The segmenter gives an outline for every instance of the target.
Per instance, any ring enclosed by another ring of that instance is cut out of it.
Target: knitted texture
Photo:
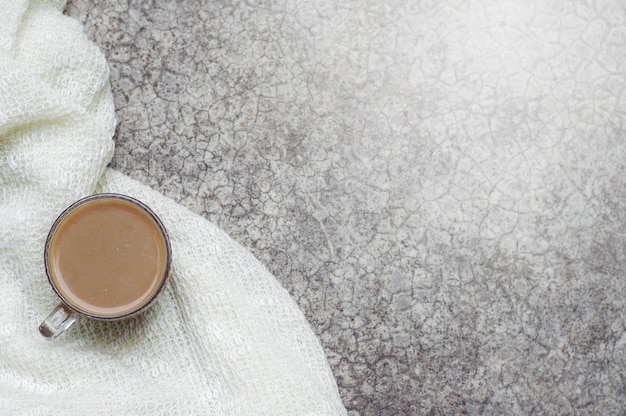
[[[63,2],[6,0],[0,3],[0,246],[0,414],[131,415],[153,414],[296,415],[345,414],[334,380],[319,343],[291,297],[255,258],[211,223],[139,183],[106,167],[112,156],[115,119],[106,63],[100,51],[86,39],[79,24],[62,14]],[[130,195],[147,203],[165,223],[171,238],[173,254],[171,281],[155,305],[141,316],[114,323],[80,318],[69,331],[53,341],[43,339],[36,327],[58,302],[46,279],[43,262],[44,243],[49,228],[62,209],[77,199],[96,192],[116,192]]]

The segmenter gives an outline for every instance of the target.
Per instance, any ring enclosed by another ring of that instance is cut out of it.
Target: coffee
[[[50,281],[61,298],[71,307],[85,314],[103,319],[120,317],[135,312],[150,302],[160,290],[167,275],[169,264],[169,248],[163,227],[148,209],[125,197],[109,195],[90,199],[71,208],[62,215],[51,232],[46,248],[47,268]]]

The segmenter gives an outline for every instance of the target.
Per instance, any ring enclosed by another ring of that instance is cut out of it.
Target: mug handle
[[[73,311],[63,303],[60,303],[40,325],[39,330],[42,335],[48,339],[54,339],[66,330],[73,324],[77,317],[74,311]]]

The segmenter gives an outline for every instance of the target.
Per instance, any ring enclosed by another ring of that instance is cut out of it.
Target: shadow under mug
[[[74,203],[61,213],[51,228],[46,241],[44,259],[48,281],[61,300],[59,304],[41,324],[38,331],[45,337],[52,340],[69,328],[79,315],[98,320],[118,320],[137,315],[152,305],[167,283],[171,259],[171,247],[167,231],[158,217],[148,206],[133,198],[122,194],[105,193],[88,196]]]

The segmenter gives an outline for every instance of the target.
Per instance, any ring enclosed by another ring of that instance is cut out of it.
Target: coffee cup
[[[167,283],[171,259],[171,246],[165,227],[155,213],[143,203],[129,196],[110,193],[104,193],[86,197],[69,206],[54,222],[47,237],[44,253],[44,262],[48,281],[60,299],[60,303],[40,325],[39,330],[43,336],[50,339],[55,338],[71,326],[78,316],[84,316],[92,319],[110,321],[124,319],[139,314],[152,305]]]

